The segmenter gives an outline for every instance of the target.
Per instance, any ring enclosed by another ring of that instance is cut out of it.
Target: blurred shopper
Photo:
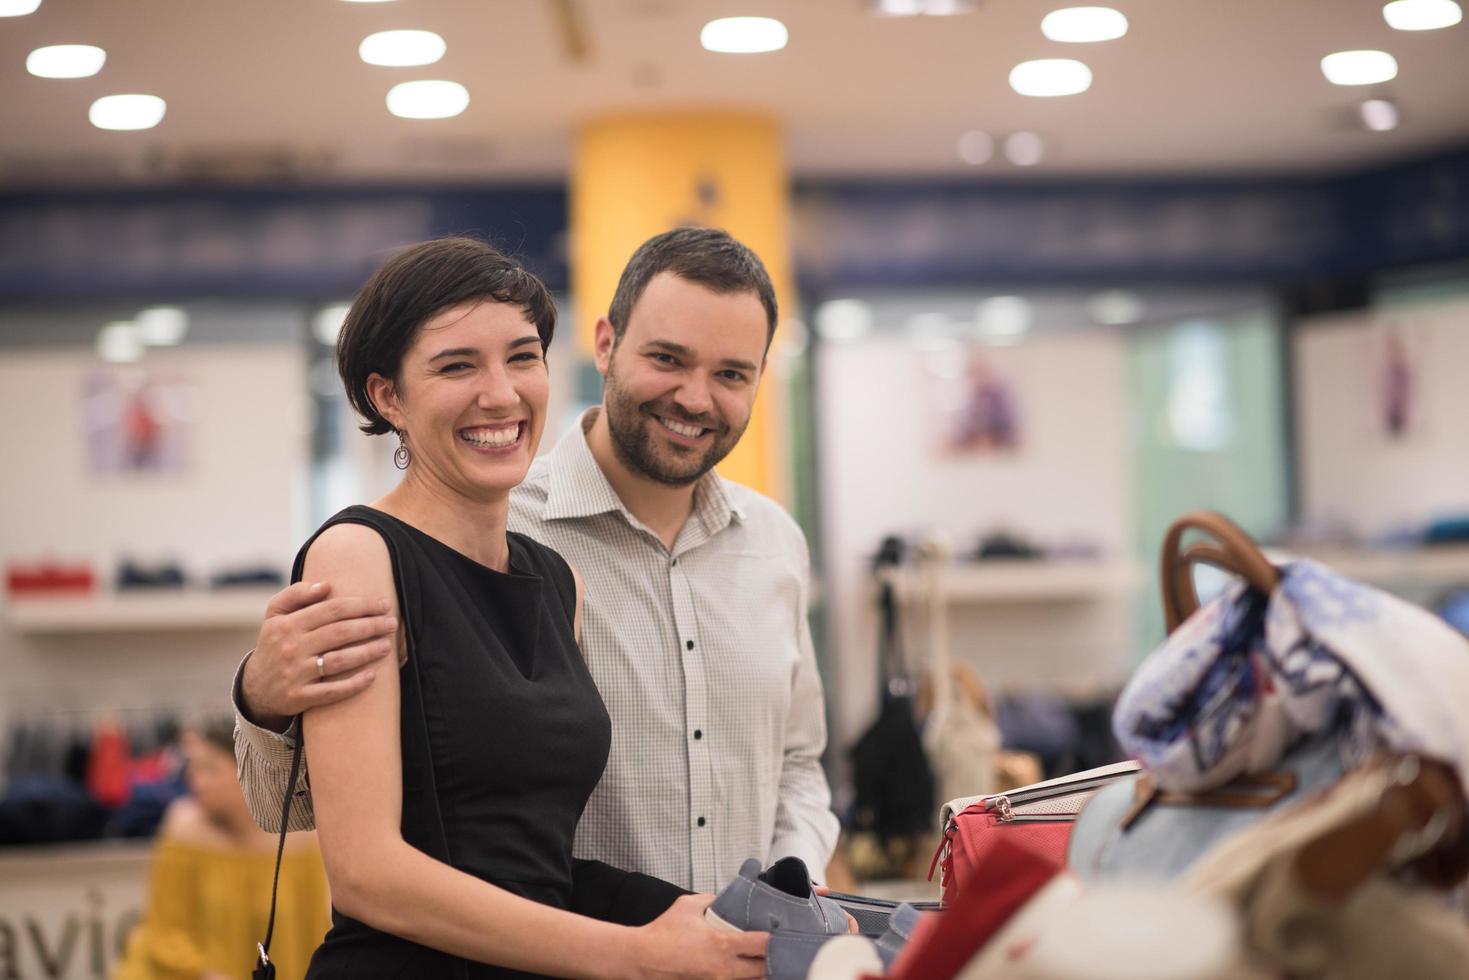
[[[275,836],[259,829],[250,816],[235,776],[232,721],[228,717],[201,722],[181,735],[190,794],[173,802],[166,811],[152,865],[147,904],[142,921],[133,932],[113,980],[247,980],[254,964],[255,943],[263,935],[277,842]],[[271,956],[277,961],[279,980],[299,980],[330,922],[326,879],[314,834],[296,834],[288,838],[279,878],[282,909],[277,921]]]
[[[622,274],[609,313],[596,324],[595,362],[607,381],[601,407],[590,409],[509,495],[509,527],[553,548],[578,568],[588,584],[582,650],[614,723],[608,765],[577,830],[575,853],[661,878],[698,892],[716,891],[734,878],[745,858],[800,857],[819,878],[831,858],[838,828],[820,758],[826,742],[824,702],[806,615],[810,587],[808,550],[797,524],[775,502],[712,471],[742,436],[749,421],[777,318],[775,292],[759,257],[721,230],[682,228],[653,237],[637,250]],[[265,826],[279,819],[291,752],[282,731],[293,714],[354,695],[370,682],[357,669],[390,649],[373,604],[334,584],[329,592],[296,585],[277,596],[235,687],[242,718],[236,749],[252,809]],[[310,799],[297,802],[298,826],[311,827]]]
[[[355,696],[306,711],[301,730],[334,908],[332,929],[313,957],[308,977],[373,978],[555,976],[760,977],[766,936],[716,930],[701,917],[711,898],[689,896],[667,882],[572,857],[573,837],[587,799],[602,775],[611,739],[611,722],[579,649],[582,583],[560,554],[506,527],[510,491],[526,478],[545,424],[549,385],[545,354],[555,326],[555,305],[541,282],[487,244],[457,237],[406,248],[376,272],[355,299],[338,340],[338,366],[350,400],[371,434],[397,433],[402,482],[370,506],[351,506],[330,519],[299,552],[292,577],[327,583],[336,593],[380,600],[391,618],[396,663],[375,670]]]

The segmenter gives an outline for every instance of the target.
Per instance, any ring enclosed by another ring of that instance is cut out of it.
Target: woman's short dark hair
[[[616,338],[620,340],[626,329],[632,309],[654,277],[665,271],[702,286],[718,294],[754,293],[764,308],[767,319],[767,349],[776,329],[778,313],[774,289],[765,266],[753,251],[720,228],[682,227],[658,235],[643,243],[628,262],[620,278],[608,314]]]
[[[402,250],[376,271],[355,297],[337,340],[337,364],[350,404],[364,420],[360,430],[371,435],[393,432],[393,427],[379,412],[368,393],[367,384],[372,373],[397,380],[403,358],[421,326],[440,311],[477,299],[514,305],[522,310],[538,332],[544,354],[552,339],[556,317],[554,302],[543,283],[512,259],[484,241],[466,237],[450,237],[420,243]]]
[[[189,722],[188,727],[205,743],[223,752],[234,754],[234,731],[235,721],[233,715],[214,712],[200,714]]]

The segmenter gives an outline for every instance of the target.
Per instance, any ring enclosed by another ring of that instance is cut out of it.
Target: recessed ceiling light
[[[89,110],[89,119],[93,125],[101,129],[122,131],[150,129],[159,124],[165,115],[166,103],[159,97],[143,94],[119,94],[100,98],[93,102]]]
[[[114,321],[103,326],[99,331],[95,348],[98,355],[105,360],[114,363],[130,363],[138,361],[143,356],[144,348],[136,323],[130,321]]]
[[[446,50],[446,44],[441,36],[433,32],[422,30],[391,30],[372,34],[365,38],[359,46],[359,53],[362,60],[368,64],[389,67],[407,67],[427,65],[440,61]]]
[[[720,53],[763,53],[779,50],[785,47],[788,41],[788,30],[780,20],[764,17],[729,17],[714,20],[705,24],[700,33],[701,45],[707,50]]]
[[[27,15],[36,12],[42,0],[0,0],[0,17],[10,17]]]
[[[1440,29],[1456,25],[1462,21],[1462,10],[1454,0],[1394,0],[1383,7],[1385,21],[1394,29],[1405,31],[1420,31]]]
[[[1041,32],[1051,41],[1067,43],[1091,43],[1116,39],[1126,35],[1128,28],[1128,21],[1122,13],[1112,8],[1091,6],[1058,9],[1046,15],[1041,22]]]
[[[816,311],[816,329],[819,336],[829,341],[849,341],[858,339],[870,333],[874,326],[874,314],[868,303],[857,299],[835,299],[822,304]]]
[[[1034,313],[1032,304],[1022,296],[995,296],[980,302],[976,312],[976,325],[981,335],[989,338],[1006,337],[1016,337],[1026,333],[1031,329]]]
[[[1121,289],[1108,289],[1095,294],[1087,300],[1086,307],[1088,314],[1096,323],[1113,326],[1132,324],[1141,319],[1145,309],[1144,301],[1136,293]]]
[[[1018,94],[1035,97],[1054,97],[1078,94],[1086,91],[1092,84],[1092,73],[1088,66],[1074,59],[1041,59],[1021,63],[1012,70],[1009,76],[1010,87]]]
[[[974,166],[979,166],[989,161],[993,157],[995,143],[993,138],[984,131],[975,130],[964,133],[958,141],[958,154],[963,161]]]
[[[1043,139],[1037,134],[1030,131],[1019,131],[1009,135],[1004,141],[1003,150],[1007,159],[1016,166],[1032,166],[1041,162],[1045,149]]]
[[[389,111],[400,117],[415,119],[434,119],[447,118],[459,115],[467,108],[470,98],[467,89],[458,83],[444,80],[419,80],[397,84],[388,92],[386,100]]]
[[[1397,76],[1397,62],[1391,54],[1377,50],[1351,50],[1330,54],[1322,58],[1321,67],[1325,76],[1331,83],[1344,86],[1376,84],[1391,80]]]
[[[338,303],[323,307],[312,319],[312,333],[316,340],[327,346],[335,346],[340,332],[350,308],[350,304]]]
[[[1399,125],[1400,116],[1397,106],[1390,100],[1384,99],[1367,99],[1359,105],[1359,116],[1365,128],[1377,132],[1391,131]]]
[[[98,73],[104,64],[106,56],[104,49],[89,45],[66,44],[43,47],[34,50],[27,56],[26,67],[29,73],[41,78],[66,79],[90,77]]]
[[[971,12],[977,5],[976,0],[871,0],[870,9],[875,15],[885,17],[902,17],[923,15],[938,16],[949,16]]]
[[[184,310],[177,307],[161,306],[147,309],[140,312],[135,319],[138,336],[142,343],[148,346],[173,346],[179,344],[187,334],[188,326],[188,317]]]

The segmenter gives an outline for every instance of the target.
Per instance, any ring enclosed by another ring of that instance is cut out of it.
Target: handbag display
[[[1034,851],[1059,865],[1064,864],[1073,821],[1092,796],[1111,783],[1137,775],[1140,769],[1136,762],[1126,761],[1048,780],[1001,793],[950,800],[942,809],[943,837],[930,868],[929,879],[939,870],[944,906],[954,904],[966,883],[976,880],[977,870],[999,837]]]
[[[1067,866],[1084,878],[1138,874],[1172,878],[1184,871],[1215,843],[1250,827],[1267,813],[1299,801],[1339,781],[1344,770],[1335,738],[1330,734],[1298,740],[1269,771],[1244,773],[1220,787],[1194,792],[1162,792],[1151,775],[1140,769],[1097,792],[1077,817],[1067,844]],[[1192,572],[1194,564],[1205,563],[1239,576],[1253,595],[1263,600],[1278,586],[1280,574],[1246,533],[1221,515],[1203,511],[1180,518],[1169,528],[1161,551],[1160,580],[1166,627],[1171,638],[1200,607]],[[1186,532],[1202,531],[1215,540],[1182,547]]]
[[[1096,793],[1074,821],[1066,852],[1067,865],[1083,878],[1141,874],[1171,878],[1183,872],[1215,843],[1252,826],[1266,814],[1294,804],[1338,782],[1344,771],[1334,738],[1307,739],[1291,750],[1276,770],[1242,777],[1214,790],[1192,793],[1160,792],[1147,774],[1139,771],[1117,780]]]
[[[1202,512],[1184,516],[1169,529],[1162,551],[1161,584],[1169,640],[1140,667],[1119,700],[1114,722],[1119,740],[1148,762],[1146,770],[1097,792],[1077,819],[1068,844],[1068,866],[1082,876],[1148,875],[1175,878],[1218,842],[1249,829],[1267,815],[1313,797],[1336,783],[1384,744],[1440,744],[1448,761],[1457,735],[1451,712],[1442,710],[1437,685],[1463,689],[1462,639],[1418,609],[1306,561],[1274,567],[1250,537],[1220,514]],[[1244,582],[1201,612],[1191,572],[1200,561],[1233,573]],[[1214,540],[1183,548],[1184,534],[1202,531]]]

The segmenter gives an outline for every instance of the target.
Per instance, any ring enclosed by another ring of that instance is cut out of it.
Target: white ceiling
[[[580,119],[628,109],[734,107],[767,111],[785,122],[791,168],[799,175],[976,175],[1279,173],[1340,169],[1413,155],[1469,140],[1469,21],[1439,32],[1405,33],[1387,27],[1378,0],[1113,0],[1132,22],[1126,38],[1097,45],[1060,45],[1043,39],[1038,22],[1066,0],[982,0],[974,12],[956,17],[878,18],[865,12],[865,0],[572,0],[591,52],[583,62],[569,58],[552,0],[406,0],[372,5],[320,0],[45,0],[36,15],[0,20],[0,186],[83,178],[296,175],[346,179],[555,178],[566,173],[572,134]],[[1398,100],[1404,123],[1392,133],[1371,133],[1353,124],[1352,106],[1367,93],[1328,84],[1318,61],[1333,50],[1374,47],[1396,55],[1400,77],[1371,91]],[[705,53],[696,40],[705,20],[738,13],[778,16],[790,27],[790,44],[778,53],[744,56]],[[471,91],[470,109],[455,120],[410,121],[388,115],[383,96],[397,80],[453,78]],[[434,29],[449,42],[446,58],[429,68],[394,69],[365,66],[355,53],[361,38],[379,29]],[[957,158],[958,135],[976,127],[998,135],[1029,128],[1044,134],[1052,151],[1044,165],[1024,171],[998,162],[974,169]],[[1071,56],[1088,62],[1096,78],[1089,93],[1057,100],[1014,95],[1006,76],[1021,59]],[[87,123],[87,107],[99,95],[147,92],[167,99],[168,115],[158,129],[137,133],[102,132]],[[23,66],[30,49],[54,43],[92,43],[107,49],[108,63],[95,78],[63,81],[32,78]]]

